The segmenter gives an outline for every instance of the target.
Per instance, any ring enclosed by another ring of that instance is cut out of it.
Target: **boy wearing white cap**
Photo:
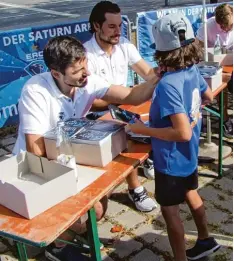
[[[181,14],[170,14],[165,16],[156,22],[153,27],[153,34],[155,39],[156,49],[155,57],[158,64],[164,73],[154,92],[150,112],[150,128],[138,121],[129,127],[133,132],[151,136],[155,174],[155,194],[157,202],[161,205],[161,210],[167,226],[168,235],[173,252],[176,261],[195,260],[208,255],[216,250],[220,247],[212,237],[209,237],[204,205],[199,195],[196,190],[198,186],[198,180],[197,171],[199,140],[201,124],[201,104],[209,102],[213,99],[211,91],[197,69],[196,65],[200,60],[201,55],[199,46],[195,43],[194,35],[191,24],[187,18]],[[184,228],[179,215],[179,204],[183,203],[185,200],[189,206],[198,230],[198,239],[195,246],[191,249],[185,251]]]

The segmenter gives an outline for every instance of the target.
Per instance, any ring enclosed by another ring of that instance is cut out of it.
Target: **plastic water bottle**
[[[214,55],[218,55],[222,54],[222,47],[220,39],[220,35],[218,33],[216,36],[216,40],[214,46]]]
[[[76,162],[75,157],[73,153],[72,145],[70,139],[64,130],[65,124],[62,120],[61,120],[57,122],[57,133],[56,142],[57,158],[57,162],[63,165],[71,168],[74,169],[75,177],[76,177],[76,181],[78,181],[78,176]]]

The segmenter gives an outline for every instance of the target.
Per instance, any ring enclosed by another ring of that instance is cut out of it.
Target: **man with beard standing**
[[[129,66],[146,81],[155,76],[155,70],[148,65],[142,58],[134,45],[125,38],[121,36],[121,26],[122,24],[121,11],[118,5],[109,1],[101,1],[95,5],[91,13],[89,20],[93,37],[87,42],[84,45],[87,51],[88,65],[89,71],[94,74],[98,75],[111,84],[127,86],[128,70]],[[155,203],[149,199],[145,190],[138,180],[138,174],[136,169],[132,174],[128,176],[127,181],[129,188],[129,197],[134,203],[137,209],[141,211],[150,211],[155,207]],[[144,164],[144,173],[147,178],[154,179],[154,171],[152,162],[149,158]],[[100,99],[96,99],[93,104],[92,110],[99,111],[107,110],[108,103]]]

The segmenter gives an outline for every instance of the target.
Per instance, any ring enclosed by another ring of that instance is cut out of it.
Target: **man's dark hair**
[[[155,60],[156,60],[159,66],[163,66],[170,67],[176,70],[184,69],[200,62],[202,58],[203,54],[200,46],[195,41],[191,43],[180,48],[170,51],[160,51],[156,50],[155,56]],[[185,33],[184,29],[179,31],[180,42],[186,41],[185,40]]]
[[[121,11],[118,5],[109,1],[102,1],[98,3],[97,3],[92,10],[89,20],[90,24],[90,31],[91,33],[95,33],[96,32],[94,26],[95,23],[100,25],[100,28],[106,19],[105,14],[108,13],[117,14],[121,12]]]
[[[43,57],[46,65],[50,70],[53,69],[64,74],[67,67],[71,65],[75,62],[83,59],[86,57],[86,53],[85,49],[80,41],[73,37],[69,36],[59,36],[49,40],[43,51]]]

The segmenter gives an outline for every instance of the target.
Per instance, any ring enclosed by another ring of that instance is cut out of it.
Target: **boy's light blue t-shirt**
[[[151,137],[152,143],[154,166],[157,171],[158,171],[168,175],[186,177],[193,173],[197,167],[199,142],[201,123],[201,94],[207,90],[207,84],[200,74],[196,65],[193,65],[192,67],[174,72],[166,72],[158,84],[153,95],[151,108],[150,111],[150,127],[155,128],[160,128],[171,127],[172,123],[169,116],[174,114],[185,113],[188,117],[191,124],[196,125],[193,129],[191,141],[185,142],[177,142],[165,141]]]

